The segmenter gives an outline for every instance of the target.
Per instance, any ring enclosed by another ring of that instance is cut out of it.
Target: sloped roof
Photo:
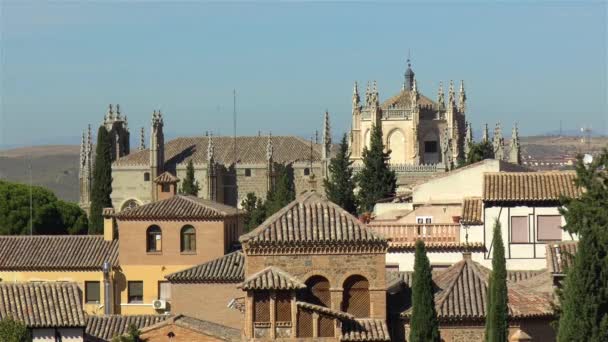
[[[191,283],[199,283],[218,282],[227,283],[242,282],[244,279],[244,254],[240,251],[235,251],[221,257],[193,267],[167,275],[165,278],[174,283],[180,283],[184,282]]]
[[[47,270],[51,271],[62,270],[101,270],[104,262],[108,261],[114,267],[118,267],[118,240],[106,241],[102,235],[56,235],[50,236],[35,235],[31,236],[0,236],[0,270]]]
[[[460,223],[466,225],[479,225],[483,224],[482,217],[482,213],[483,203],[481,197],[466,197],[463,201],[461,219]]]
[[[86,317],[85,341],[100,341],[98,340],[108,341],[117,336],[122,335],[128,332],[128,327],[132,324],[136,326],[139,329],[155,324],[170,318],[172,316],[166,315],[159,315],[151,314],[149,315],[90,315]]]
[[[146,220],[150,219],[165,220],[175,219],[178,220],[213,220],[220,219],[237,214],[237,209],[233,207],[213,201],[185,195],[175,195],[167,199],[150,203],[124,210],[114,215],[114,217],[120,220]]]
[[[68,282],[16,283],[0,282],[0,319],[10,316],[17,320],[21,321],[30,328],[53,327],[85,327],[85,314],[83,310],[81,293],[76,283]]]
[[[180,314],[169,318],[153,325],[151,325],[141,329],[142,334],[172,324],[198,333],[204,335],[211,336],[222,341],[241,341],[241,330],[215,323]]]
[[[571,266],[573,262],[574,256],[577,252],[578,242],[576,241],[566,241],[568,242],[551,243],[546,246],[547,253],[546,254],[548,268],[551,273],[556,274],[564,274],[567,268]]]
[[[312,245],[320,243],[365,243],[386,244],[386,240],[370,230],[356,218],[337,205],[322,197],[317,192],[307,192],[270,217],[257,228],[240,238],[240,242],[255,245]]]
[[[156,177],[153,181],[156,183],[161,184],[167,184],[176,183],[180,181],[179,178],[178,178],[169,172],[165,171],[160,175]]]
[[[391,340],[386,321],[381,319],[357,319],[355,320],[348,320],[343,322],[342,329],[341,341],[389,341]]]
[[[401,92],[393,96],[382,102],[381,107],[382,109],[386,109],[394,106],[399,107],[411,107],[411,90],[402,90]],[[427,106],[430,105],[434,107],[432,108],[437,108],[437,104],[433,101],[427,97],[419,93],[418,103],[423,106]]]
[[[333,310],[329,308],[322,306],[313,304],[306,302],[301,301],[297,301],[296,304],[299,308],[301,308],[319,313],[332,317],[340,319],[349,319],[351,320],[356,318],[353,315],[345,312]]]
[[[307,288],[305,284],[293,276],[282,270],[276,267],[270,266],[256,273],[245,279],[245,280],[239,287],[245,290],[285,290],[300,289]]]
[[[182,137],[171,140],[165,144],[165,168],[173,169],[177,164],[184,164],[191,160],[195,164],[206,164],[209,138],[201,135],[201,137]],[[273,154],[273,161],[281,163],[287,163],[299,161],[310,161],[311,155],[310,141],[294,136],[272,136]],[[266,163],[266,149],[268,141],[268,136],[238,136],[236,140],[236,150],[238,163],[245,164],[255,164]],[[218,136],[212,138],[213,144],[213,157],[215,162],[226,165],[232,164],[234,160],[234,137]],[[146,149],[141,151],[134,152],[115,161],[112,167],[133,166],[149,166],[150,150]],[[313,144],[312,161],[320,161],[322,148],[321,144]]]
[[[551,171],[549,172],[528,172],[524,173],[514,172],[494,172],[484,174],[484,181],[483,200],[487,202],[514,201],[527,201],[531,202],[546,201],[559,201],[561,195],[574,198],[581,196],[582,192],[575,184],[576,173],[571,171]]]

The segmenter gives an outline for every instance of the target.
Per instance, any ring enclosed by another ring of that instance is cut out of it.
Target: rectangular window
[[[537,216],[537,237],[538,241],[562,241],[561,216],[559,215],[547,215],[545,216]]]
[[[158,284],[158,299],[169,301],[171,300],[171,290],[170,283],[167,281],[159,281]]]
[[[278,322],[291,322],[291,297],[290,293],[286,292],[278,292],[276,296],[276,301],[275,320]]]
[[[144,175],[144,181],[150,181],[150,174],[149,172],[145,172]]]
[[[304,168],[303,174],[306,176],[310,175],[310,168]]]
[[[128,281],[128,303],[143,303],[143,281]]]
[[[250,177],[251,175],[251,170],[250,168],[246,168],[245,171],[245,177]]]
[[[432,217],[430,216],[417,216],[416,218],[417,224],[432,224]]]
[[[512,216],[511,219],[511,243],[529,243],[529,239],[528,216]]]
[[[162,192],[170,192],[170,184],[162,184]]]
[[[425,153],[437,153],[438,150],[437,145],[437,141],[425,141],[424,144],[424,149]]]
[[[85,302],[88,303],[93,303],[97,304],[100,303],[100,282],[98,281],[85,281]]]
[[[270,322],[270,297],[269,292],[258,292],[254,293],[254,317],[253,322]]]

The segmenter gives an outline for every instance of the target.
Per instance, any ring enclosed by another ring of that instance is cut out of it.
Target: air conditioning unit
[[[157,299],[152,302],[152,305],[155,310],[161,310],[166,309],[167,304],[166,300],[161,299]]]

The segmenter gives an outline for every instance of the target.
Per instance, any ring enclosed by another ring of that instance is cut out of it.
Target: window
[[[170,283],[167,281],[159,281],[158,284],[158,299],[169,301],[171,300],[171,290]]]
[[[150,226],[147,230],[147,252],[160,252],[162,249],[162,234],[161,230],[159,226],[153,225],[154,226]]]
[[[437,153],[438,151],[437,145],[437,141],[425,141],[424,144],[424,152],[427,153]]]
[[[430,216],[417,216],[416,218],[417,224],[432,224],[432,217]]]
[[[276,305],[275,316],[275,320],[278,322],[291,322],[291,296],[289,292],[281,291],[282,292],[277,292],[275,301]]]
[[[253,322],[270,322],[270,297],[269,292],[265,291],[263,292],[258,292],[254,293],[254,316]]]
[[[143,303],[143,281],[128,281],[128,303]]]
[[[546,216],[537,216],[537,237],[538,241],[562,241],[561,216],[559,215],[548,215]]]
[[[150,181],[150,174],[149,172],[145,172],[144,175],[144,181]]]
[[[528,243],[529,241],[528,216],[512,216],[511,219],[511,243]]]
[[[85,302],[88,303],[100,303],[100,282],[98,281],[85,281]]]
[[[166,184],[162,184],[162,188],[161,191],[167,193],[165,192],[170,192],[171,188],[171,184],[165,183]]]
[[[246,168],[245,171],[245,177],[251,177],[251,170],[250,168]]]
[[[195,252],[196,250],[196,235],[195,228],[189,225],[188,226],[184,226],[181,230],[181,252]]]
[[[344,284],[344,295],[342,305],[342,311],[349,313],[358,318],[366,318],[370,316],[370,304],[369,283],[365,277],[358,275],[354,275],[347,279]]]
[[[310,174],[310,168],[304,168],[303,173],[305,176],[311,175]]]
[[[325,278],[321,276],[313,276],[306,281],[307,289],[306,298],[303,299],[309,303],[321,306],[327,307],[331,307],[331,303],[330,286],[329,281]]]

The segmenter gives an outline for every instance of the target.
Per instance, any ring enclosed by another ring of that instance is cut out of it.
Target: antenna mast
[[[236,103],[236,89],[233,89],[233,136],[234,144],[233,148],[234,166],[234,184],[235,198],[236,204],[235,202],[236,212],[236,230],[238,235],[239,229],[239,218],[238,205],[239,207],[238,199],[239,201],[237,178],[237,126]]]
[[[30,182],[29,191],[30,199],[29,197],[30,211],[30,235],[33,235],[33,195],[32,166],[32,158],[30,154],[29,163],[29,184]]]

